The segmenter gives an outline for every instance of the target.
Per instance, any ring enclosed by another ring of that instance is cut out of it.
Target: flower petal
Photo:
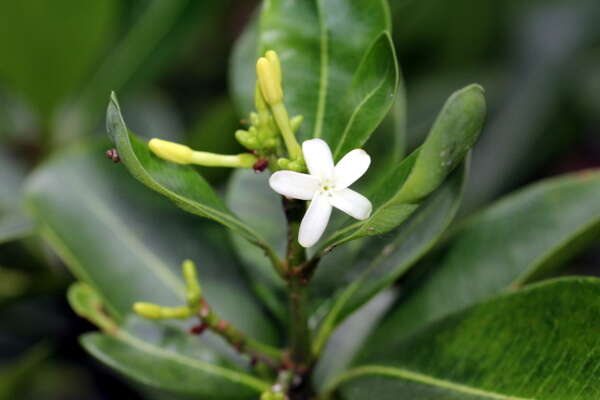
[[[298,241],[302,247],[311,247],[319,240],[326,228],[332,209],[331,205],[327,196],[317,193],[314,197],[308,209],[301,222]]]
[[[311,175],[315,176],[321,179],[332,179],[333,175],[334,167],[332,155],[329,147],[326,142],[320,139],[312,139],[303,142],[302,146],[304,158],[308,169]]]
[[[334,169],[334,173],[335,185],[337,189],[347,188],[362,176],[370,166],[371,160],[370,156],[362,149],[355,149],[346,154],[337,164]]]
[[[372,209],[372,204],[366,197],[350,189],[347,188],[340,191],[336,191],[330,199],[331,205],[337,208],[356,219],[363,220],[370,216]]]
[[[276,172],[269,178],[269,184],[274,191],[284,196],[296,199],[305,200],[311,200],[318,188],[319,184],[319,180],[311,175],[285,170]]]

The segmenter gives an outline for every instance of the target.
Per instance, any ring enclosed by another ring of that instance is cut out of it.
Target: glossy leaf
[[[452,94],[445,104],[434,124],[425,143],[416,151],[392,169],[375,190],[371,198],[373,205],[373,213],[367,220],[355,223],[332,234],[321,246],[319,251],[362,237],[385,233],[404,222],[419,206],[423,199],[437,188],[463,159],[475,143],[482,128],[485,115],[485,101],[481,87],[474,84]]]
[[[137,301],[149,301],[168,306],[181,305],[185,300],[185,292],[180,269],[181,262],[188,257],[197,263],[206,298],[223,318],[233,321],[244,332],[268,343],[275,343],[277,335],[272,325],[252,296],[241,275],[236,262],[229,254],[225,233],[218,226],[201,224],[140,185],[131,178],[123,165],[110,163],[103,155],[106,145],[73,151],[53,158],[41,167],[29,180],[27,190],[30,208],[40,225],[43,236],[80,280],[90,285],[101,297],[111,316],[120,323],[131,313],[132,304]]]
[[[144,184],[175,202],[178,206],[191,213],[217,221],[266,251],[272,253],[271,249],[258,234],[242,222],[228,210],[209,184],[190,166],[177,164],[163,160],[153,155],[146,144],[141,142],[129,132],[121,115],[117,100],[113,93],[107,114],[107,128],[111,137],[117,148],[120,157],[123,163],[134,177]]]
[[[292,115],[301,114],[306,118],[299,136],[300,141],[313,137],[319,137],[327,141],[334,151],[336,159],[352,148],[361,147],[384,117],[392,104],[398,83],[398,72],[393,48],[389,34],[390,29],[389,10],[386,2],[366,0],[349,2],[340,0],[313,0],[300,2],[292,0],[274,0],[265,2],[260,14],[257,27],[251,24],[237,48],[232,62],[248,64],[244,67],[234,64],[232,80],[237,103],[242,105],[245,111],[251,101],[255,79],[254,69],[257,56],[269,49],[277,50],[281,58],[284,80],[285,102]]]
[[[83,347],[103,362],[112,368],[135,380],[150,386],[178,393],[195,395],[207,400],[215,399],[256,399],[260,393],[269,387],[268,383],[241,372],[219,366],[190,356],[184,353],[170,351],[163,346],[143,341],[123,331],[113,336],[98,333],[86,334],[81,340]]]
[[[344,264],[346,271],[337,268],[339,290],[319,328],[315,341],[316,352],[320,351],[334,329],[347,317],[366,303],[382,290],[391,285],[413,265],[431,248],[453,219],[459,206],[464,185],[466,168],[461,168],[456,170],[450,178],[428,198],[407,222],[387,235],[388,241],[380,238],[365,241],[352,267]]]
[[[569,175],[541,182],[509,196],[469,219],[453,232],[452,236],[444,243],[442,256],[431,270],[409,283],[402,298],[377,331],[373,341],[385,346],[392,330],[395,336],[405,336],[446,315],[466,307],[504,290],[513,289],[545,275],[596,236],[600,225],[600,172],[594,171]]]
[[[498,297],[441,320],[407,339],[396,337],[389,346],[372,353],[360,361],[369,364],[346,373],[338,382],[339,399],[350,400],[370,397],[383,400],[400,399],[425,399],[448,400],[468,399],[531,400],[596,399],[600,393],[599,377],[600,365],[600,339],[596,333],[600,327],[600,281],[592,278],[571,278],[546,282],[511,294]]]
[[[246,223],[262,235],[270,245],[278,254],[283,256],[286,244],[286,221],[283,213],[281,197],[268,186],[269,173],[257,174],[249,170],[238,170],[233,175],[229,183],[226,201],[228,206]],[[234,245],[244,263],[249,269],[251,277],[256,280],[262,280],[270,286],[283,287],[283,281],[277,276],[264,252],[236,235],[232,235]]]

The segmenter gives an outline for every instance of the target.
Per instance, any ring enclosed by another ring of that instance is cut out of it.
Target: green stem
[[[275,120],[280,130],[290,157],[293,160],[300,160],[302,157],[302,151],[301,147],[297,141],[291,125],[288,113],[283,102],[280,102],[271,106],[271,110]]]
[[[281,364],[282,356],[281,352],[277,349],[260,342],[247,336],[214,313],[206,301],[202,298],[200,308],[198,315],[202,322],[209,329],[224,339],[228,343],[242,353],[247,354],[256,360],[261,361],[274,368],[278,368]]]
[[[287,272],[290,301],[290,356],[293,363],[301,367],[307,367],[310,362],[311,350],[311,344],[310,331],[308,325],[309,312],[308,311],[307,280],[303,273],[303,265],[306,260],[306,254],[305,249],[301,247],[297,241],[300,226],[300,222],[305,211],[305,205],[303,201],[283,199],[284,208],[288,223]]]

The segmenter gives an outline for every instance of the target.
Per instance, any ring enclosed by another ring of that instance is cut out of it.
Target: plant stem
[[[258,361],[261,361],[273,368],[278,368],[281,363],[282,356],[280,351],[256,340],[248,337],[243,333],[232,326],[226,321],[216,315],[206,301],[202,299],[198,315],[202,323],[198,328],[200,328],[198,335],[205,329],[209,329],[221,337],[228,343],[242,353],[248,354],[252,358]]]
[[[287,265],[287,273],[290,301],[290,355],[292,363],[300,369],[306,369],[310,363],[311,349],[311,344],[310,331],[308,325],[308,310],[307,285],[308,282],[303,273],[303,265],[306,260],[306,256],[305,249],[301,247],[297,241],[301,219],[305,211],[305,205],[303,201],[284,199],[283,204],[285,213],[288,223],[288,241],[286,261]]]

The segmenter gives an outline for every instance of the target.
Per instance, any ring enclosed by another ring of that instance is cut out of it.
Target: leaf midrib
[[[437,378],[405,369],[401,368],[373,365],[368,365],[349,371],[335,380],[326,393],[325,399],[329,399],[337,387],[345,382],[361,375],[380,375],[402,379],[430,386],[470,395],[483,396],[493,400],[536,400],[533,398],[526,398],[511,396],[489,391],[450,381]]]
[[[317,4],[319,25],[320,55],[320,70],[319,85],[317,109],[315,119],[315,126],[313,134],[313,138],[320,138],[322,135],[322,131],[326,106],[328,84],[329,66],[329,43],[322,4],[321,0],[317,0]]]

